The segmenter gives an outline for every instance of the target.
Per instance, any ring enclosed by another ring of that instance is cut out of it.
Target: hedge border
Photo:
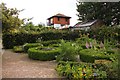
[[[105,59],[106,60],[111,60],[110,57],[111,56],[107,56],[110,54],[106,55],[103,53],[97,53],[98,51],[96,53],[92,52],[90,54],[90,51],[91,49],[83,49],[85,50],[81,50],[80,53],[80,60],[84,62],[87,62],[94,63],[95,60]],[[92,49],[92,50],[93,50],[94,49]]]
[[[24,52],[23,46],[14,46],[13,49],[13,51],[17,53],[21,53]]]
[[[60,53],[60,48],[48,47],[50,48],[54,48],[54,50],[47,51],[41,50],[37,50],[40,48],[49,48],[47,47],[35,47],[33,48],[29,48],[28,50],[28,54],[29,58],[37,60],[46,61],[55,60],[57,55],[61,54]]]
[[[28,49],[31,48],[40,46],[44,46],[40,43],[27,43],[23,45],[24,51],[24,52],[28,52]]]

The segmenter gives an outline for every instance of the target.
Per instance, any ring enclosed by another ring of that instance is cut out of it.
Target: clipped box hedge
[[[39,42],[44,45],[42,46],[49,46],[50,45],[57,44],[61,43],[61,40],[51,40],[47,41],[43,41]]]
[[[27,43],[23,45],[24,48],[24,52],[27,52],[29,48],[41,46],[44,46],[40,43]]]
[[[2,35],[2,40],[3,42],[2,43],[4,48],[7,49],[11,49],[15,46],[24,45],[26,43],[35,43],[37,39],[39,36],[38,34],[34,34],[24,33],[6,33]]]
[[[5,33],[2,35],[3,47],[6,49],[11,49],[15,46],[24,45],[26,43],[35,43],[40,37],[41,41],[57,40],[61,39],[68,40],[76,40],[74,39],[79,38],[79,32],[65,31],[58,30],[54,30],[48,31],[50,30],[46,31],[43,31],[39,33],[34,33],[36,32],[32,33],[24,33],[26,32],[22,33],[24,32],[14,33]],[[47,46],[47,43],[43,43],[46,44]]]
[[[18,52],[19,53],[24,52],[23,46],[14,46],[13,50],[14,52]]]
[[[60,47],[62,45],[60,44],[53,44],[49,46],[53,47]]]
[[[59,48],[47,47],[35,47],[33,48],[29,48],[28,53],[29,58],[37,60],[46,61],[53,60],[57,59],[55,57],[60,54],[60,49]],[[44,50],[42,49],[47,49],[50,48],[53,50]]]
[[[106,60],[111,60],[109,54],[108,55],[104,54],[104,52],[93,50],[95,49],[83,49],[85,50],[81,50],[80,53],[80,60],[84,62],[87,62],[94,63],[95,60],[105,59]]]

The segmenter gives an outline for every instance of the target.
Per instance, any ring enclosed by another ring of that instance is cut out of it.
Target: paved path
[[[5,50],[2,57],[2,77],[5,78],[57,78],[59,77],[56,71],[55,70],[56,65],[57,65],[55,61],[42,61],[32,60],[28,58],[27,54],[19,53],[13,53],[13,52],[9,50]]]
[[[2,48],[2,37],[0,32],[0,80],[2,77],[2,51],[3,53]]]

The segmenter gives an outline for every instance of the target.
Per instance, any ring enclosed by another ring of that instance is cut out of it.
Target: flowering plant
[[[56,69],[59,74],[60,72],[60,75],[63,75],[69,79],[76,79],[76,80],[88,78],[94,78],[92,79],[97,78],[106,78],[107,76],[105,71],[101,71],[98,69],[97,68],[95,65],[82,63],[78,64],[80,63],[73,64],[68,62],[66,63],[58,64],[58,65]]]
[[[87,41],[86,43],[86,48],[88,49],[90,46]]]

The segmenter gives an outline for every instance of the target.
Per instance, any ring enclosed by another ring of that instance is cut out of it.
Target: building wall
[[[102,21],[97,21],[96,23],[91,26],[91,29],[95,30],[100,27],[104,24]]]
[[[58,17],[54,17],[53,20],[54,25],[55,24],[68,25],[70,24],[70,20],[68,18],[59,18],[58,20]],[[67,19],[67,22],[66,20]]]

